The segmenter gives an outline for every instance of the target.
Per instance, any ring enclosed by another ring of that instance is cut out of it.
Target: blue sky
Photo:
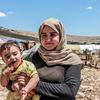
[[[65,29],[65,33],[73,35],[81,35],[96,36],[100,36],[100,0],[0,0],[0,26],[7,28],[14,29],[19,29],[29,31],[38,32],[39,27],[42,22],[46,19],[50,17],[53,17],[59,19],[63,24]]]

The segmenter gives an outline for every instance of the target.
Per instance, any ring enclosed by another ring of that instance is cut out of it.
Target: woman
[[[35,54],[32,51],[27,57],[27,59],[33,62],[35,65],[39,73],[40,80],[35,90],[36,92],[37,93],[41,95],[40,100],[74,100],[80,85],[80,75],[81,65],[82,63],[79,57],[70,50],[66,48],[65,49],[66,41],[63,25],[56,19],[50,18],[43,22],[39,29],[39,34],[40,46]],[[19,80],[23,81],[21,79],[19,76]]]

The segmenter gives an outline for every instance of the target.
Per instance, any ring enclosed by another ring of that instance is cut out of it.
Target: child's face
[[[4,62],[8,65],[9,65],[9,64],[15,67],[16,68],[21,64],[22,60],[22,56],[20,51],[18,47],[14,46],[11,46],[11,47],[5,50],[3,50],[2,54],[2,58]],[[11,64],[11,63],[12,63],[13,64]]]

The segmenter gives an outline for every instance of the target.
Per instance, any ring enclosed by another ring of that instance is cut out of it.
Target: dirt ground
[[[76,100],[100,100],[100,69],[91,68],[87,66],[85,66],[81,71],[81,81],[82,79],[81,83],[78,93],[76,97]],[[5,100],[8,92],[7,89],[2,89],[4,88],[0,87],[1,91],[0,92],[0,100]]]

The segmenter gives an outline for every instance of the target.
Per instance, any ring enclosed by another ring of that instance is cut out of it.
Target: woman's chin
[[[55,50],[54,49],[54,48],[44,48],[49,51]]]

